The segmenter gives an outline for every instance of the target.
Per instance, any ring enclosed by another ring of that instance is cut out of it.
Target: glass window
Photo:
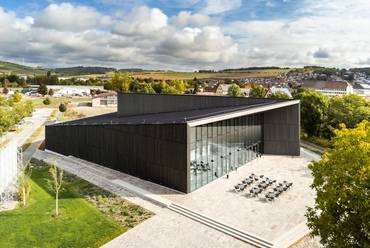
[[[256,153],[261,151],[262,132],[263,114],[256,114],[254,115],[246,116],[228,120],[216,122],[208,124],[190,128],[190,184],[191,192],[228,173],[256,158]],[[241,125],[243,128],[238,127]]]

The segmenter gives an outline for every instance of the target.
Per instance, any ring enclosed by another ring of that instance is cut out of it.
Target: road
[[[317,153],[319,154],[323,154],[325,149],[325,148],[322,147],[312,143],[302,140],[301,139],[300,146]]]
[[[17,140],[17,145],[22,146],[32,135],[41,125],[42,127],[54,109],[42,108],[38,108],[33,112],[33,116],[25,118],[26,123],[21,126],[22,131],[18,133],[16,132],[9,132],[5,135],[7,139]],[[44,139],[44,129],[35,139],[27,149],[23,153],[23,165],[27,164],[32,157],[34,153],[38,147]]]

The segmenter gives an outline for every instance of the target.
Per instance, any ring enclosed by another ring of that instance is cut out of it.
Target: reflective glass
[[[263,118],[263,114],[256,114],[228,120],[216,122],[190,128],[190,181],[191,185],[190,190],[193,191],[211,182],[219,177],[223,176],[256,158],[258,153],[263,153],[262,147],[263,134],[262,130]]]

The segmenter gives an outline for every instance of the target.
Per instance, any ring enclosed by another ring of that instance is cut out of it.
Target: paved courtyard
[[[229,174],[229,178],[222,177],[188,195],[115,171],[75,158],[57,157],[59,166],[92,182],[108,189],[156,213],[157,215],[105,245],[104,248],[121,247],[183,247],[187,246],[198,247],[252,247],[240,240],[195,221],[162,206],[141,198],[136,194],[111,183],[120,181],[137,187],[163,200],[176,203],[203,215],[232,227],[272,242],[280,239],[299,227],[302,229],[306,220],[304,216],[307,206],[314,206],[314,191],[309,187],[313,179],[307,166],[311,161],[320,159],[319,155],[302,148],[300,157],[285,156],[273,156],[265,155],[241,167]],[[251,174],[263,175],[279,182],[287,181],[293,183],[293,187],[286,191],[275,201],[266,201],[264,193],[257,197],[252,197],[248,194],[249,190],[239,193],[235,192],[233,187]],[[57,155],[48,152],[38,151],[34,154],[35,158],[52,161]]]

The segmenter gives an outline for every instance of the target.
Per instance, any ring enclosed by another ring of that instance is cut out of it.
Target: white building
[[[328,96],[332,96],[345,95],[352,94],[354,93],[353,88],[353,86],[346,81],[320,81],[308,80],[306,81],[302,81],[301,86],[303,87],[301,88],[311,89]]]

